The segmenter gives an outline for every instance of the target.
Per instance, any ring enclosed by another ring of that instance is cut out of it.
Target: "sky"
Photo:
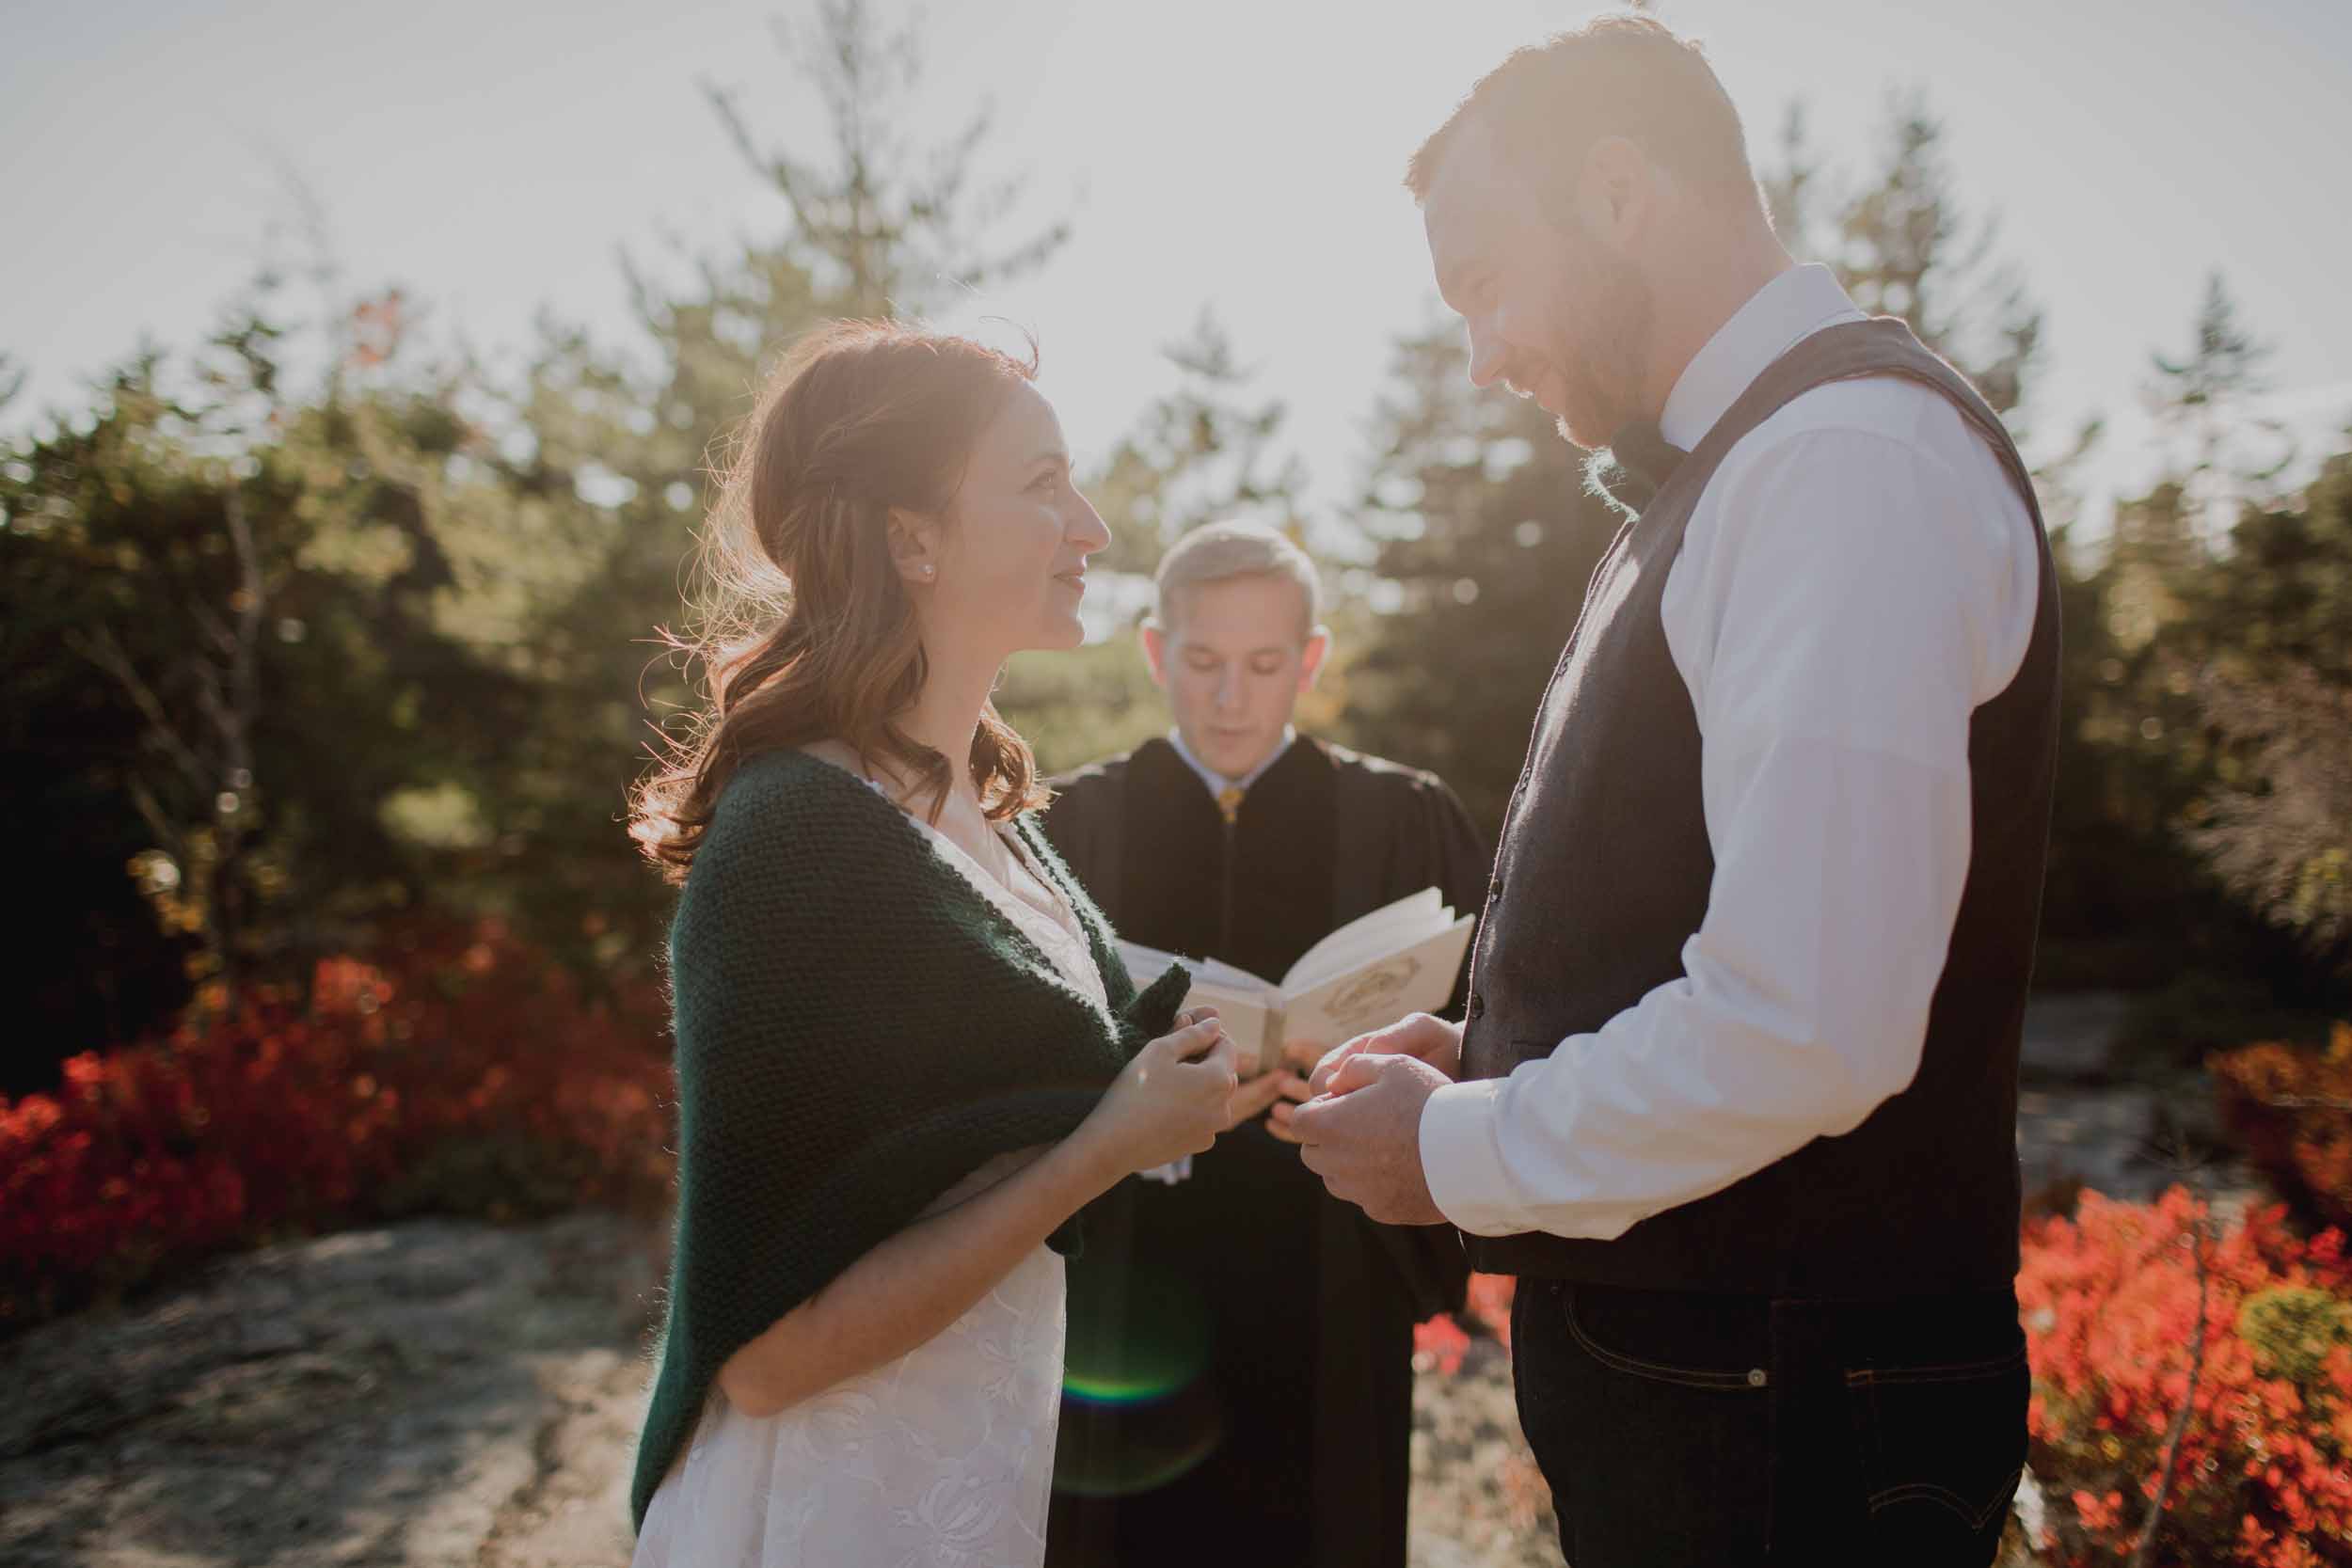
[[[771,41],[773,21],[806,16],[805,0],[757,8],[696,0],[414,0],[396,8],[226,0],[0,1],[0,351],[30,370],[27,391],[0,421],[19,430],[139,343],[197,341],[287,215],[286,169],[317,191],[352,288],[401,285],[442,330],[512,363],[540,309],[624,333],[623,249],[648,261],[777,230],[783,206],[740,162],[700,95],[704,81],[741,89],[751,119],[771,141],[817,150],[822,124]],[[1074,238],[1041,273],[947,312],[949,326],[1004,316],[1036,332],[1052,397],[1081,462],[1102,456],[1173,378],[1159,351],[1214,309],[1264,395],[1287,401],[1313,511],[1345,513],[1370,455],[1365,428],[1396,336],[1430,322],[1438,305],[1402,164],[1472,81],[1512,47],[1596,14],[1597,8],[1484,0],[1447,4],[994,0],[926,11],[929,69],[910,137],[944,136],[986,101],[1000,124],[989,167],[1030,176],[1030,216],[1071,218]],[[2272,407],[2317,446],[2352,418],[2352,201],[2345,200],[2344,149],[2352,148],[2352,5],[2341,0],[1977,0],[1969,6],[1858,6],[1847,0],[1662,0],[1661,19],[1702,40],[1763,155],[1795,100],[1833,173],[1868,168],[1891,89],[1918,87],[1942,119],[1962,199],[2000,218],[2002,245],[2047,312],[2048,366],[2034,423],[2052,437],[2096,412],[2110,433],[2089,475],[2093,501],[2145,482],[2152,457],[2139,399],[2153,348],[2182,349],[2205,275],[2219,268],[2256,333],[2274,343]]]

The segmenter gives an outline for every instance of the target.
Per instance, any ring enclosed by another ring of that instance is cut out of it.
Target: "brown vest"
[[[1804,391],[1838,380],[1899,375],[1947,397],[2000,459],[2032,515],[2041,557],[2038,605],[2027,652],[2010,686],[1973,713],[1969,740],[1973,815],[1970,867],[1915,1080],[1848,1134],[1816,1140],[1720,1192],[1651,1216],[1610,1242],[1532,1234],[1468,1240],[1475,1269],[1661,1290],[1884,1298],[2006,1286],[2017,1269],[2020,1189],[2014,1137],[2017,1055],[2046,854],[2058,708],[2058,582],[2029,478],[1999,420],[1959,374],[1919,344],[1901,320],[1885,318],[1822,329],[1791,348],[1750,387],[1619,534],[1602,562],[1540,708],[1524,769],[1512,798],[1472,961],[1463,1077],[1496,1078],[1606,1022],[1684,973],[1680,953],[1706,913],[1714,863],[1702,813],[1699,727],[1663,634],[1660,597],[1692,509],[1725,454],[1743,436]]]

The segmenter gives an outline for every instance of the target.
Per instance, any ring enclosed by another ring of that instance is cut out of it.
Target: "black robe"
[[[1460,1305],[1469,1269],[1452,1228],[1380,1227],[1329,1196],[1292,1146],[1266,1133],[1261,1119],[1227,1132],[1175,1186],[1130,1178],[1090,1211],[1086,1252],[1070,1262],[1069,1352],[1046,1557],[1049,1568],[1264,1561],[1344,1568],[1404,1568],[1414,1323]],[[1223,959],[1273,981],[1336,926],[1433,884],[1463,913],[1482,910],[1492,861],[1456,798],[1437,777],[1301,736],[1251,786],[1229,828],[1201,780],[1165,739],[1059,780],[1044,830],[1123,937],[1166,951]]]

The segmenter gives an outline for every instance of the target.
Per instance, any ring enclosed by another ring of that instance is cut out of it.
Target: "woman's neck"
[[[949,763],[953,792],[977,800],[970,761],[980,717],[993,689],[1002,661],[944,657],[931,660],[925,685],[914,705],[898,720],[899,727],[910,738],[941,753]]]

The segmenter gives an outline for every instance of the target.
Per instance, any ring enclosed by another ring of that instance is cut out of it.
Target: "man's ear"
[[[1167,687],[1165,661],[1167,653],[1165,632],[1155,619],[1148,618],[1139,625],[1138,635],[1153,684],[1164,690]]]
[[[1316,626],[1302,649],[1299,689],[1303,693],[1311,689],[1327,656],[1330,645],[1330,635],[1327,627]]]
[[[1588,232],[1622,251],[1629,247],[1649,223],[1663,194],[1660,169],[1638,146],[1624,136],[1601,137],[1590,150],[1581,165],[1578,208]]]
[[[936,585],[940,569],[938,551],[940,531],[936,521],[902,508],[892,507],[888,516],[888,541],[894,565],[903,581],[912,586]]]

